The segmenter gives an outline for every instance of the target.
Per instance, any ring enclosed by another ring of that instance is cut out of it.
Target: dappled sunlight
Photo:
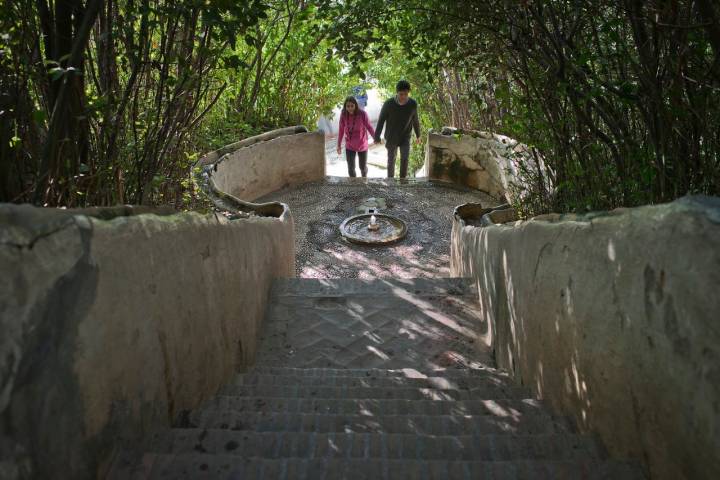
[[[486,363],[470,359],[462,354],[450,350],[446,350],[437,356],[437,362],[427,362],[428,366],[434,369],[442,368],[446,368],[450,366],[461,366],[470,369],[481,369],[485,367]]]
[[[540,399],[544,398],[543,390],[544,380],[544,373],[542,361],[538,361],[537,368],[537,375],[535,385],[535,390],[538,397]]]
[[[337,453],[338,453],[341,451],[333,439],[329,438],[328,441],[328,445],[329,449]]]
[[[348,308],[351,312],[356,313],[362,315],[365,311],[365,307],[361,304],[357,302],[352,301],[348,301]]]
[[[364,316],[362,311],[356,309],[350,308],[349,308],[347,312],[347,315],[351,318],[358,321],[359,322],[364,324],[369,327],[370,325],[364,320]]]
[[[429,383],[433,388],[444,389],[458,389],[458,383],[443,377],[434,377],[428,379]]]
[[[361,335],[369,339],[373,342],[377,344],[381,344],[383,342],[382,341],[381,337],[376,334],[366,331]]]
[[[401,335],[405,335],[410,340],[414,340],[419,337],[417,337],[411,330],[404,328],[400,328],[397,332]]]
[[[365,407],[361,406],[358,412],[360,415],[372,417],[373,415],[373,413]]]
[[[474,338],[475,334],[472,330],[461,325],[448,315],[441,312],[431,303],[411,294],[405,290],[397,288],[394,288],[392,293],[396,296],[422,309],[423,313],[440,324],[468,337]]]
[[[572,277],[570,277],[568,285],[564,289],[564,294],[565,306],[568,316],[571,317],[574,315],[574,308],[572,296]]]
[[[504,417],[513,417],[513,412],[503,407],[493,400],[483,400],[482,404],[483,403],[488,412],[495,416]]]
[[[592,404],[587,384],[583,376],[581,367],[579,364],[579,354],[576,347],[570,360],[570,369],[572,373],[572,381],[571,386],[574,387],[569,393],[574,397],[579,404],[580,418],[583,427],[587,427],[589,419],[588,420],[588,415],[591,410]]]
[[[414,332],[419,336],[431,338],[440,338],[441,334],[439,330],[435,329],[432,331],[419,323],[414,321],[406,320],[401,320],[400,325],[398,332],[409,331]]]
[[[442,400],[448,401],[455,400],[453,396],[445,392],[440,391],[432,389],[424,388],[419,390],[422,395],[424,399],[437,401]]]
[[[409,368],[405,368],[400,370],[406,378],[410,378],[423,379],[429,378],[424,374],[414,369]]]
[[[345,182],[339,180],[325,183],[315,182],[272,193],[257,201],[279,201],[288,204],[293,215],[297,240],[297,276],[309,278],[421,278],[449,276],[450,233],[453,209],[458,205],[469,202],[486,201],[488,197],[481,192],[448,187],[438,184],[415,182],[384,184],[377,182]],[[396,244],[383,247],[371,247],[349,244],[342,239],[338,228],[343,220],[356,212],[357,207],[370,197],[386,199],[387,207],[384,212],[400,218],[408,224],[408,236]]]
[[[389,360],[390,358],[387,354],[381,351],[377,348],[373,346],[367,345],[369,346],[366,346],[367,350],[371,352],[375,355],[383,360]]]
[[[422,256],[422,246],[367,247],[363,247],[339,244],[321,250],[334,260],[327,264],[305,267],[301,273],[303,277],[320,278],[352,270],[357,271],[358,278],[365,279],[370,279],[388,277],[403,277],[410,278],[434,276],[428,269],[427,259]],[[395,259],[388,261],[384,258],[377,258],[377,251],[372,248],[387,248],[399,256]],[[336,272],[331,273],[326,269],[331,268]],[[362,247],[366,250],[358,250]]]

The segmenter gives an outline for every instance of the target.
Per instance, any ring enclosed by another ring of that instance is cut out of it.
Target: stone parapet
[[[4,204],[0,206],[0,418],[0,478],[34,478],[75,479],[100,477],[115,448],[130,444],[158,429],[183,420],[184,413],[209,398],[238,370],[253,364],[258,331],[264,316],[271,279],[295,276],[295,253],[292,217],[285,206],[276,203],[277,215],[228,220],[221,214],[175,213],[131,207],[69,211]]]
[[[499,367],[508,369],[520,384],[529,386],[558,410],[573,417],[583,430],[597,432],[614,456],[637,458],[645,462],[652,479],[708,479],[720,477],[720,338],[720,295],[720,198],[687,197],[668,204],[584,215],[548,215],[521,222],[504,213],[470,204],[456,209],[452,237],[452,276],[473,277],[477,283],[483,318]]]

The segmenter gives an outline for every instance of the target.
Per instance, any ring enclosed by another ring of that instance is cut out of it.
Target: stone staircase
[[[233,379],[217,396],[168,431],[156,435],[138,450],[119,455],[112,468],[109,479],[167,479],[190,478],[237,479],[582,479],[627,479],[644,478],[635,464],[610,460],[592,436],[579,435],[568,420],[551,415],[527,388],[515,386],[505,373],[492,368],[492,357],[483,335],[486,329],[477,313],[477,293],[464,279],[364,280],[329,280],[293,279],[276,281],[257,356],[257,366]]]

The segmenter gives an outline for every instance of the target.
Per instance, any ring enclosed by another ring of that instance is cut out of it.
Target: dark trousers
[[[356,153],[359,160],[359,164],[360,170],[362,177],[367,177],[367,151],[360,152],[356,152],[348,149],[346,149],[346,158],[348,166],[348,172],[350,177],[356,177],[355,163],[355,159]]]
[[[387,174],[388,178],[394,178],[396,153],[398,148],[400,149],[400,178],[407,178],[410,148],[410,141],[406,141],[399,145],[386,145],[388,155],[387,166]]]

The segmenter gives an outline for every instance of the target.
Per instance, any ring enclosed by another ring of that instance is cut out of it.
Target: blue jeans
[[[407,178],[410,148],[410,143],[408,139],[399,145],[393,145],[387,144],[386,146],[388,154],[387,167],[387,178],[394,178],[396,153],[398,148],[400,149],[400,178]]]

